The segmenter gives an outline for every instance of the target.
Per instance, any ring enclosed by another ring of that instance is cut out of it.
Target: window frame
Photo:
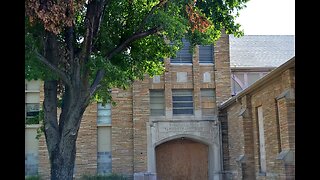
[[[150,116],[156,117],[154,116],[165,116],[165,97],[164,90],[162,89],[151,89],[149,90],[149,94],[150,108],[149,106]],[[152,108],[155,106],[153,106],[154,104],[161,105],[158,107],[162,106],[162,108],[156,109]],[[158,98],[163,100],[160,102],[156,102],[155,103],[154,98]],[[161,110],[161,113],[154,113],[152,112],[156,112],[152,110],[158,110],[160,112]],[[154,94],[157,93],[161,93],[160,95],[158,94]]]
[[[170,57],[170,64],[175,65],[192,65],[193,63],[193,54],[190,50],[190,42],[183,38],[182,40],[183,46],[183,47],[176,52],[176,57]]]
[[[40,101],[40,92],[41,84],[40,80],[30,80],[32,81],[25,80],[25,124],[30,125],[36,125],[40,123],[40,112],[41,108]],[[30,108],[29,109],[30,105],[34,107],[36,108]],[[28,115],[30,113],[33,115]]]
[[[172,112],[173,116],[194,115],[194,94],[192,89],[172,89]],[[191,110],[191,113],[179,113],[177,112],[181,110]],[[189,95],[187,94],[182,94],[184,93],[190,93]],[[190,102],[193,105],[191,106],[190,107]],[[179,106],[175,106],[175,105],[179,105]],[[183,106],[180,106],[181,104]],[[180,92],[181,94],[179,94]],[[190,99],[191,97],[191,101]]]
[[[204,64],[214,64],[214,46],[212,45],[199,45],[199,64],[203,65]],[[208,51],[211,52],[207,54],[209,54],[208,56],[206,53],[202,54],[201,52],[203,51],[206,52]],[[207,48],[210,47],[210,49],[209,50],[205,49]],[[210,61],[206,60],[208,59],[210,59]],[[204,58],[205,60],[203,60]]]

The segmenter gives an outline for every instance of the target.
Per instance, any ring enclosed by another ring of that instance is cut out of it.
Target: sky
[[[239,11],[240,16],[235,21],[242,25],[240,29],[243,29],[245,35],[295,35],[295,0],[250,0],[246,3],[247,7]]]

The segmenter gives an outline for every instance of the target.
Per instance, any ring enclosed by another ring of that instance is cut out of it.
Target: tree
[[[190,41],[193,46],[197,44],[212,44],[219,38],[222,28],[229,34],[239,36],[243,34],[239,25],[234,21],[238,14],[238,10],[243,8],[248,0],[108,0],[27,0],[25,4],[25,74],[27,79],[42,79],[44,83],[44,101],[43,105],[44,117],[44,130],[51,167],[51,180],[67,180],[72,179],[76,150],[76,141],[82,117],[86,108],[92,101],[97,100],[105,103],[111,100],[110,89],[114,87],[127,88],[135,79],[142,79],[146,73],[151,76],[162,73],[164,69],[161,59],[175,56],[175,52],[183,45],[181,39],[184,37]],[[57,114],[59,107],[62,113]]]

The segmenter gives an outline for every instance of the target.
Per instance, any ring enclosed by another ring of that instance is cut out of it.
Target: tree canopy
[[[128,0],[106,1],[93,1],[75,0],[67,1],[49,0],[45,1],[29,0],[26,3],[25,33],[26,41],[25,74],[27,79],[46,79],[51,78],[64,80],[61,75],[68,76],[72,70],[72,58],[79,59],[82,70],[79,74],[88,73],[91,85],[99,73],[104,69],[104,75],[99,84],[98,92],[94,97],[106,101],[109,96],[106,90],[115,87],[127,87],[134,79],[141,78],[147,73],[152,76],[163,72],[164,68],[162,59],[175,56],[175,52],[182,46],[181,38],[185,37],[192,45],[201,44],[210,44],[219,38],[222,28],[229,34],[239,36],[243,34],[239,24],[234,23],[238,10],[244,7],[246,0],[215,0],[211,1],[201,0]],[[45,42],[48,38],[45,33],[50,32],[57,36],[58,50],[56,55],[60,57],[58,61],[52,68],[45,58]],[[72,45],[72,55],[68,47]]]
[[[238,10],[244,7],[247,0],[114,0],[26,0],[25,5],[25,79],[44,79],[44,100],[43,104],[44,120],[44,131],[51,167],[51,180],[57,180],[72,179],[76,152],[76,141],[83,113],[92,100],[97,100],[105,103],[111,99],[110,90],[115,87],[126,88],[135,80],[144,78],[145,74],[152,76],[161,74],[164,70],[163,58],[175,57],[176,52],[182,47],[182,38],[187,39],[193,47],[198,44],[212,44],[219,38],[222,30],[229,34],[239,36],[243,34],[235,20]],[[57,107],[62,108],[58,115]]]

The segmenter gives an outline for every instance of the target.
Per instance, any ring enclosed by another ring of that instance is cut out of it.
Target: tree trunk
[[[58,150],[56,151],[51,152],[51,180],[71,180],[73,179],[74,169],[75,160],[76,148],[76,141],[75,136],[73,136],[69,135],[69,136],[61,138],[61,141],[60,141]]]
[[[81,121],[84,111],[88,104],[87,102],[88,96],[84,91],[79,90],[75,90],[75,88],[66,88],[66,91],[63,100],[62,110],[60,115],[59,124],[57,118],[57,85],[56,81],[45,81],[44,88],[45,93],[44,106],[45,114],[44,123],[46,140],[48,149],[51,168],[51,180],[73,180],[75,159],[76,155],[76,141]]]
[[[57,109],[58,105],[57,82],[56,80],[46,80],[44,83],[44,101],[43,105],[44,109],[44,130],[51,167],[51,180],[72,180],[73,178],[76,153],[76,141],[80,124],[84,111],[88,104],[89,94],[89,88],[84,85],[87,79],[80,80],[80,69],[78,61],[73,61],[73,73],[70,77],[70,84],[64,84],[65,89],[63,95],[60,118],[58,119]],[[58,51],[58,45],[55,36],[48,32],[48,38],[46,52],[46,57],[50,63],[57,67],[59,62]]]
[[[49,153],[50,160],[51,166],[51,180],[72,180],[73,178],[75,161],[76,153],[76,142],[80,124],[84,110],[79,106],[74,107],[67,115],[60,118],[60,123],[63,122],[63,126],[59,126],[59,135],[58,140],[56,145],[47,145],[52,149],[48,149]],[[47,139],[47,142],[56,142],[53,140]]]
[[[51,162],[51,180],[71,180],[73,179],[74,169],[76,150],[76,135],[71,133],[70,133],[65,136],[62,136],[60,140],[59,145],[55,151],[54,149],[51,153],[51,158],[50,156]]]

